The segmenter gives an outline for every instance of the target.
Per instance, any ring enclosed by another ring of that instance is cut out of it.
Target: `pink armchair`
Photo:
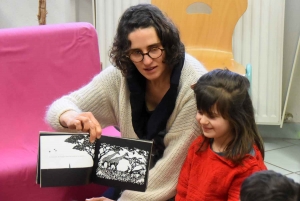
[[[50,188],[41,188],[35,183],[38,142],[38,135],[40,130],[52,130],[44,121],[45,112],[48,105],[61,96],[80,87],[90,81],[94,75],[101,71],[98,47],[97,35],[93,26],[88,23],[68,23],[66,24],[48,25],[19,28],[0,29],[0,141],[0,200],[45,201],[79,201],[91,197],[99,196],[107,188],[103,186],[92,184],[85,186]],[[113,127],[104,129],[103,133],[110,135],[120,135]]]

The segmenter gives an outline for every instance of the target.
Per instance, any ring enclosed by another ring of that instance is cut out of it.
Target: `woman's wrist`
[[[78,113],[76,111],[72,110],[68,110],[64,112],[60,115],[59,120],[60,125],[65,128],[68,128],[68,126],[67,122],[71,120],[70,119],[76,118],[74,117],[78,115]]]

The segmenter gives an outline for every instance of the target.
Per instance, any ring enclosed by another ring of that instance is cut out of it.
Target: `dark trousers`
[[[103,196],[110,199],[115,200],[116,200],[120,197],[121,191],[121,189],[115,188],[109,187],[111,188],[109,188],[101,195]],[[171,198],[166,201],[174,201],[175,199],[175,197]]]
[[[121,192],[121,189],[117,188],[115,188],[111,187],[107,189],[102,195],[102,196],[113,200],[117,200],[120,196]]]

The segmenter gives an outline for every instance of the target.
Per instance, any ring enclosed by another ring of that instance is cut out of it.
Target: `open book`
[[[88,133],[75,133],[53,132],[40,132],[39,147],[36,182],[42,187],[72,186],[77,185],[82,185],[90,183],[94,183],[107,186],[116,187],[126,190],[145,191],[147,187],[148,174],[149,170],[152,147],[153,142],[149,140],[122,138],[103,136],[94,143],[90,143]]]

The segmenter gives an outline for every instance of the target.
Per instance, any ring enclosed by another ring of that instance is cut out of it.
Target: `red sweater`
[[[239,201],[240,187],[245,178],[246,178],[256,171],[266,170],[267,169],[265,165],[261,154],[257,146],[253,146],[255,152],[255,156],[248,154],[246,158],[243,161],[242,165],[234,165],[232,162],[217,154],[208,145],[205,151],[196,153],[200,143],[204,140],[203,136],[199,136],[192,144],[190,148],[186,159],[181,170],[177,187],[176,201]]]

